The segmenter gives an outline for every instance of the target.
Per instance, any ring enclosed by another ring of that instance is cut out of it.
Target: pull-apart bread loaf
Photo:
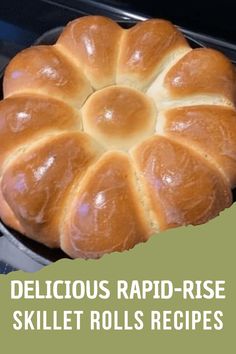
[[[192,49],[179,31],[168,21],[156,19],[141,22],[129,29],[124,29],[108,18],[97,16],[89,16],[77,19],[66,26],[55,45],[37,46],[26,49],[16,55],[7,67],[4,78],[4,98],[0,103],[0,217],[5,224],[27,236],[50,247],[61,247],[70,257],[98,258],[107,253],[129,249],[139,242],[144,242],[153,234],[172,227],[202,224],[215,217],[232,203],[232,190],[236,185],[236,124],[235,97],[235,71],[229,60],[216,50],[202,48]]]

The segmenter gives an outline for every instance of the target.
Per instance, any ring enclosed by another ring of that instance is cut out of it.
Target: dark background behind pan
[[[183,25],[189,25],[189,29],[181,27],[181,29],[190,42],[192,47],[207,46],[219,49],[229,56],[232,62],[236,63],[236,46],[233,44],[212,36],[212,34],[216,34],[223,38],[232,39],[235,32],[231,26],[230,18],[224,25],[221,15],[221,22],[216,25],[212,18],[217,21],[218,15],[217,11],[206,22],[207,9],[201,16],[196,8],[195,15],[188,16],[184,16],[188,10],[180,11],[181,5],[181,1],[171,10],[170,6],[163,6],[163,3],[154,6],[154,1],[147,1],[140,3],[137,1],[98,1],[73,0],[69,1],[24,1],[15,1],[9,0],[0,2],[0,66],[3,74],[4,67],[10,58],[14,56],[18,51],[32,44],[51,44],[55,42],[63,27],[62,26],[72,19],[87,14],[103,14],[111,17],[116,20],[124,27],[129,27],[141,19],[149,17],[147,16],[168,18],[175,23]],[[46,265],[59,259],[67,257],[61,250],[52,250],[21,235],[17,232],[8,228],[0,222],[0,231],[4,236],[0,237],[0,272],[6,273],[14,269],[22,269],[28,271],[35,271]],[[191,15],[196,5],[194,2],[191,6]],[[203,31],[211,34],[211,36],[202,34]],[[234,191],[234,201],[236,198],[236,191]]]

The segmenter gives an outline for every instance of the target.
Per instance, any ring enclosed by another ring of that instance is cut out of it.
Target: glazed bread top
[[[224,55],[214,50],[204,48],[192,49],[179,31],[168,21],[157,19],[141,22],[129,29],[124,29],[110,19],[99,16],[86,16],[73,21],[66,26],[55,45],[30,47],[15,56],[7,67],[4,78],[4,99],[0,103],[0,217],[6,224],[33,239],[52,247],[61,247],[70,257],[98,258],[107,253],[129,249],[139,242],[145,241],[153,234],[162,230],[183,225],[204,223],[217,215],[232,203],[232,190],[236,185],[236,144],[235,71],[233,66]]]

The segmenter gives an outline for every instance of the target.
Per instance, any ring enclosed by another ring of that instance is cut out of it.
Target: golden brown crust
[[[222,168],[232,188],[236,186],[236,114],[235,110],[230,108],[211,105],[212,106],[207,105],[205,106],[201,106],[183,107],[170,110],[164,114],[165,116],[163,130],[170,138],[178,139],[179,142],[185,142],[186,146],[190,146],[195,149],[200,149],[201,153],[206,159],[210,158],[217,162],[220,168]]]
[[[189,52],[169,70],[165,78],[165,86],[168,90],[171,97],[174,98],[183,98],[181,97],[197,94],[216,94],[221,95],[233,102],[235,99],[235,69],[228,59],[222,54],[215,50],[207,48],[198,48]]]
[[[60,217],[63,210],[63,206],[67,197],[74,180],[79,178],[98,155],[99,150],[97,146],[86,134],[77,132],[70,132],[51,137],[31,148],[23,154],[7,168],[3,176],[2,183],[2,189],[4,197],[25,230],[30,237],[53,247],[60,245],[59,240],[59,233]]]
[[[62,247],[71,257],[94,258],[100,257],[105,253],[109,253],[115,251],[121,251],[132,248],[135,244],[145,241],[150,234],[150,230],[138,200],[138,196],[134,186],[134,176],[128,156],[122,153],[116,152],[109,152],[101,157],[100,159],[84,179],[83,184],[79,186],[73,201],[68,212],[63,230]]]
[[[219,172],[203,159],[192,151],[164,137],[158,136],[154,136],[135,148],[133,152],[134,158],[140,173],[143,178],[143,183],[155,214],[162,230],[167,228],[190,224],[194,225],[204,223],[218,215],[224,208],[229,207],[232,201],[232,195],[229,187]]]
[[[69,23],[59,38],[57,43],[71,55],[76,59],[82,70],[89,79],[94,88],[98,89],[115,83],[116,65],[120,39],[123,31],[120,26],[108,18],[101,16],[86,16],[75,20]]]
[[[83,108],[82,113],[83,126],[85,131],[107,147],[125,150],[144,139],[154,134],[155,129],[156,115],[157,113],[153,102],[147,96],[136,90],[123,86],[111,86],[95,93],[88,99]]]
[[[20,224],[19,221],[7,203],[2,193],[1,184],[1,180],[0,183],[0,217],[3,222],[10,227],[18,231],[23,234],[26,232]]]
[[[29,94],[16,97],[11,97],[4,100],[0,101],[0,142],[0,172],[5,158],[11,156],[11,153],[18,149],[21,145],[26,145],[45,134],[51,132],[55,132],[64,130],[81,129],[81,120],[79,112],[75,110],[63,102],[52,98],[36,95]]]
[[[48,46],[36,46],[24,50],[15,56],[7,67],[4,78],[4,98],[19,93],[38,93],[52,96],[63,100],[79,108],[83,102],[92,91],[92,88],[82,72],[57,50],[55,46]]]
[[[171,23],[163,20],[153,19],[138,24],[127,31],[106,17],[89,16],[70,22],[55,45],[33,47],[19,53],[7,67],[4,80],[4,94],[6,98],[0,104],[0,217],[5,223],[29,237],[52,247],[60,247],[72,257],[97,258],[106,253],[132,248],[136,243],[145,241],[153,232],[181,225],[205,223],[233,202],[230,187],[236,185],[236,114],[234,109],[235,95],[235,69],[222,54],[211,49],[191,49],[182,35]],[[109,150],[104,153],[102,145]],[[128,150],[129,155],[119,150]],[[94,93],[92,87],[100,91]]]
[[[118,65],[117,82],[123,84],[130,84],[135,87],[143,89],[154,79],[164,59],[165,59],[176,50],[189,47],[183,35],[168,21],[159,19],[153,19],[142,22],[140,22],[133,27],[126,31],[121,43],[120,54]]]

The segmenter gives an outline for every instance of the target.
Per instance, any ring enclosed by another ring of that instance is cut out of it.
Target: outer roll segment
[[[162,128],[164,133],[168,135],[169,137],[177,140],[187,146],[190,146],[200,152],[204,158],[211,159],[218,164],[218,166],[226,176],[232,188],[236,186],[236,111],[230,108],[211,105],[203,106],[182,107],[170,110],[164,114]]]
[[[57,50],[55,46],[43,46],[36,46],[24,50],[15,56],[7,67],[4,79],[4,98],[15,94],[30,93],[32,94],[37,93],[47,95],[58,98],[77,107],[80,107],[88,96],[92,92],[92,88],[82,72],[66,57]]]
[[[66,50],[74,59],[88,78],[95,89],[98,89],[115,83],[117,57],[120,43],[119,42],[123,31],[120,26],[113,21],[105,17],[99,16],[87,16],[75,20],[69,23],[59,38],[57,43],[61,46],[61,50]]]
[[[68,211],[63,229],[62,246],[63,250],[73,257],[92,258],[100,258],[103,254],[115,251],[121,251],[132,248],[135,244],[145,241],[151,233],[151,231],[146,219],[137,193],[135,187],[135,179],[131,165],[128,156],[122,153],[116,152],[111,152],[104,155],[91,169],[85,177],[83,183],[79,186]]]
[[[3,176],[2,183],[2,189],[4,197],[28,235],[32,238],[53,247],[60,245],[60,225],[66,201],[75,180],[77,181],[85,172],[90,164],[97,158],[99,149],[85,133],[66,133],[51,137],[24,152],[14,163],[9,166]]]
[[[159,221],[162,230],[167,228],[190,224],[194,225],[204,223],[215,217],[225,208],[230,206],[232,199],[230,188],[218,171],[192,151],[164,137],[159,136],[155,136],[146,141],[133,150],[133,154],[138,168],[142,176],[143,184],[150,201],[152,209]]]
[[[189,48],[187,42],[180,32],[168,21],[156,19],[141,22],[125,32],[124,36],[121,43],[119,62],[118,63],[117,80],[118,84],[126,84],[141,89],[146,88],[151,82],[169,59],[176,51],[180,51]]]

